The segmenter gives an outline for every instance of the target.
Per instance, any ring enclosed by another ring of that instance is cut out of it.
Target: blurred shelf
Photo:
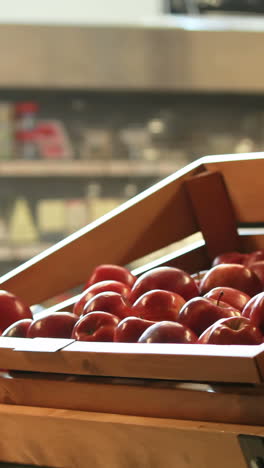
[[[171,162],[157,162],[127,161],[123,160],[113,161],[67,161],[63,160],[57,161],[14,161],[0,162],[0,177],[38,178],[45,177],[108,177],[163,177],[169,175],[182,167],[182,165]]]
[[[52,244],[43,242],[43,243],[32,244],[28,245],[13,245],[9,244],[0,246],[0,262],[11,262],[24,261],[40,253],[51,246]]]

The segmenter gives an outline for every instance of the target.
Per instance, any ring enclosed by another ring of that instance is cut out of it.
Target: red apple
[[[263,335],[264,335],[264,292],[262,292],[253,297],[246,305],[244,309],[243,308],[242,316],[250,319],[250,321],[260,329]]]
[[[218,300],[220,295],[221,295],[221,301],[222,301],[239,310],[240,311],[242,311],[247,303],[250,299],[250,296],[243,292],[239,290],[233,288],[222,286],[224,287],[218,287],[214,288],[207,293],[204,297],[213,299]]]
[[[189,344],[197,342],[197,336],[193,332],[193,331],[179,323],[167,321],[162,321],[154,324],[147,328],[143,333],[138,340],[139,343],[185,343]]]
[[[264,261],[258,261],[250,264],[250,268],[258,277],[261,282],[262,286],[262,289],[264,289]]]
[[[249,254],[245,262],[244,263],[246,266],[251,267],[252,264],[256,262],[263,261],[264,261],[264,249],[262,249],[254,251]]]
[[[243,265],[237,264],[220,264],[210,269],[204,277],[201,282],[200,289],[202,296],[208,292],[212,289],[216,287],[221,287],[225,286],[240,290],[250,296],[253,296],[262,291],[262,286],[260,281],[256,274],[248,268]]]
[[[99,311],[102,312],[107,312],[111,314],[115,315],[120,319],[122,319],[135,314],[131,314],[131,307],[125,297],[118,293],[109,291],[110,292],[104,292],[100,293],[93,297],[88,301],[84,307],[83,316],[91,312]]]
[[[28,329],[32,322],[32,319],[22,319],[12,324],[7,328],[5,330],[2,334],[3,337],[26,337]]]
[[[81,297],[78,302],[74,305],[73,311],[76,315],[80,316],[83,314],[84,308],[87,302],[93,297],[98,294],[102,292],[110,292],[108,291],[116,292],[120,294],[125,297],[129,296],[130,291],[130,287],[123,283],[113,280],[106,280],[93,284],[89,287],[82,293]]]
[[[114,338],[115,329],[119,322],[119,318],[112,314],[105,312],[91,312],[78,320],[74,327],[72,331],[72,338],[79,341],[107,342],[112,342]]]
[[[241,316],[240,312],[227,304],[223,302],[212,299],[196,297],[187,302],[182,308],[179,313],[178,321],[192,330],[193,330],[196,335],[199,336],[210,326],[217,321],[222,318],[226,318],[236,316]]]
[[[159,289],[173,292],[178,294],[187,300],[199,295],[199,291],[195,281],[189,274],[177,268],[164,266],[166,267],[158,267],[148,271],[140,276],[132,287],[131,294],[129,297],[130,302],[133,303],[141,296],[148,291],[155,289]]]
[[[231,251],[233,252],[225,252],[214,258],[212,265],[213,266],[215,266],[221,264],[244,264],[247,258],[247,254],[245,254],[235,251]]]
[[[57,338],[70,338],[71,336],[72,330],[79,317],[72,313],[68,312],[55,312],[53,313],[41,314],[41,316],[35,318],[28,328],[27,335],[28,338],[42,337]]]
[[[147,328],[156,323],[155,321],[145,320],[141,318],[131,316],[126,318],[119,322],[119,323],[115,329],[114,340],[116,342],[127,342],[136,343],[141,335]]]
[[[27,318],[32,318],[32,314],[30,308],[23,301],[13,294],[3,290],[0,290],[0,328],[3,332],[7,328],[13,323],[19,320]]]
[[[179,294],[168,291],[156,289],[147,292],[138,298],[135,302],[132,307],[132,316],[135,310],[135,315],[146,320],[159,321],[169,320],[170,321],[177,321],[178,317],[179,311],[186,301]]]
[[[262,343],[263,339],[262,335],[259,329],[248,319],[244,317],[232,317],[230,318],[220,319],[206,330],[204,332],[198,339],[198,344],[235,345],[257,345]]]
[[[126,268],[118,265],[110,264],[101,264],[94,269],[89,279],[84,286],[84,290],[93,284],[99,282],[107,280],[114,280],[126,284],[131,288],[135,281],[136,281],[136,277]]]

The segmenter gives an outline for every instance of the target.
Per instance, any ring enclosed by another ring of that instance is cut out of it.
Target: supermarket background
[[[37,2],[10,0],[0,4],[0,275],[5,273],[178,169],[203,155],[262,151],[264,144],[263,53],[264,8],[261,1],[203,0],[144,0],[131,2],[114,0],[98,2],[79,0]]]

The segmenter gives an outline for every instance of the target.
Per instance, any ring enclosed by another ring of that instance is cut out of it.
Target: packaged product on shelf
[[[59,159],[73,159],[74,155],[74,151],[70,139],[64,126],[61,121],[54,120],[42,120],[38,122],[36,133],[37,133],[36,140],[38,149],[40,156],[44,159],[54,160]]]
[[[88,215],[88,210],[86,201],[83,199],[79,199],[70,199],[65,201],[66,207],[66,231],[65,229],[66,234],[70,234],[85,226],[89,222]]]
[[[119,197],[106,197],[102,195],[102,189],[100,184],[96,183],[92,183],[87,186],[86,192],[86,196],[89,221],[93,221],[99,218],[121,204],[123,200]]]
[[[38,233],[30,207],[28,202],[25,198],[21,197],[15,201],[14,207],[9,220],[8,239],[11,242],[16,244],[35,243],[38,239]]]
[[[42,199],[38,201],[37,206],[36,212],[37,218],[37,223],[41,239],[48,242],[54,242],[59,240],[64,237],[66,226],[66,205],[64,199]]]
[[[13,157],[14,149],[13,141],[14,135],[13,112],[13,104],[6,102],[0,102],[0,160],[8,160]]]
[[[114,147],[114,143],[113,132],[106,128],[89,128],[84,131],[80,148],[80,159],[106,160],[116,159],[116,152]]]
[[[145,127],[135,126],[130,127],[121,129],[119,133],[120,139],[126,147],[126,151],[129,159],[133,160],[134,159],[144,159],[144,153],[145,149],[149,147],[151,143],[150,136]]]

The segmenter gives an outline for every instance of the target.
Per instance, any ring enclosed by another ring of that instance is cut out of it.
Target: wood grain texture
[[[63,374],[107,376],[190,381],[208,382],[227,382],[260,383],[262,379],[255,358],[262,353],[264,345],[253,346],[189,345],[149,344],[139,343],[135,344],[125,343],[113,343],[75,342],[56,352],[49,352],[49,339],[40,340],[31,351],[21,351],[27,348],[27,343],[37,342],[38,339],[19,339],[19,350],[16,350],[16,338],[1,338],[0,361],[0,368],[4,369]]]
[[[191,202],[196,220],[203,235],[206,245],[206,250],[211,261],[218,255],[224,252],[240,250],[239,236],[237,230],[237,224],[231,200],[227,191],[222,174],[219,172],[206,172],[189,178],[185,183]]]
[[[211,468],[213,463],[214,468],[247,468],[237,438],[238,434],[264,435],[263,427],[211,423],[150,418],[71,411],[4,405],[0,405],[0,460],[3,461],[41,465],[59,468],[83,468],[90,466],[97,468],[122,468],[126,467],[149,468],[176,468]]]
[[[264,425],[264,390],[263,385],[214,385],[195,383],[180,383],[169,381],[153,381],[142,379],[131,379],[92,377],[78,377],[48,374],[39,374],[13,372],[9,375],[0,377],[0,404],[76,410],[105,413],[187,420],[191,420],[254,425]]]
[[[256,223],[263,222],[263,208],[262,204],[263,196],[263,184],[264,162],[264,153],[247,155],[225,156],[221,158],[208,158],[204,163],[206,167],[209,171],[219,171],[223,175],[234,210],[237,223]]]

